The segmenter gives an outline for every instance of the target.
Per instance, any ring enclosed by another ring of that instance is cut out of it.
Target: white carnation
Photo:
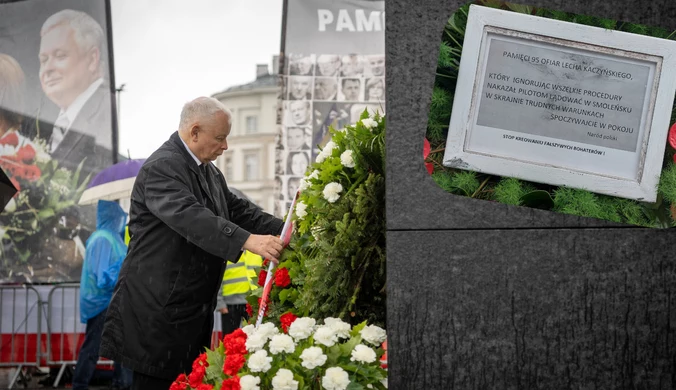
[[[376,346],[380,344],[385,341],[386,337],[386,331],[378,326],[372,325],[368,325],[361,330],[360,333],[363,339],[368,342]]]
[[[337,336],[334,330],[330,327],[325,325],[320,327],[315,331],[314,338],[315,342],[329,347],[333,346],[338,340]]]
[[[302,317],[296,319],[289,328],[288,333],[291,336],[297,341],[303,340],[307,338],[312,335],[316,322],[313,318],[306,317]]]
[[[362,125],[367,128],[372,129],[378,126],[378,123],[374,120],[370,118],[366,118],[361,120]]]
[[[279,331],[277,327],[272,323],[266,323],[259,325],[256,329],[256,333],[262,335],[268,339],[275,335],[279,333]]]
[[[362,363],[370,363],[375,362],[377,357],[375,351],[371,348],[362,344],[358,344],[353,350],[351,354],[351,361],[356,361]]]
[[[301,201],[299,201],[296,205],[296,214],[299,219],[303,219],[307,214],[306,210],[307,206],[306,204]]]
[[[332,155],[333,150],[337,148],[337,144],[335,142],[331,141],[329,141],[321,151],[327,154],[327,157]]]
[[[276,375],[272,378],[272,386],[274,390],[294,390],[298,389],[298,381],[293,380],[293,373],[287,369],[282,368],[277,371]]]
[[[300,356],[302,360],[301,365],[306,368],[310,370],[323,365],[327,360],[327,356],[323,352],[321,348],[317,347],[309,347],[302,352]]]
[[[350,336],[351,326],[345,322],[340,319],[331,317],[324,318],[324,324],[330,327],[336,334],[340,338],[349,338]]]
[[[271,367],[271,363],[273,358],[268,356],[267,351],[261,350],[250,355],[247,362],[247,365],[251,372],[260,372],[264,373],[268,371]]]
[[[301,193],[305,191],[308,187],[309,189],[310,183],[305,179],[301,179],[300,182],[298,189]]]
[[[250,324],[243,327],[242,330],[247,336],[250,336],[254,334],[255,332],[255,326],[251,324]]]
[[[324,389],[331,390],[346,390],[350,382],[348,373],[339,367],[332,367],[326,370],[326,374],[322,378],[322,385]]]
[[[241,390],[260,390],[260,389],[259,385],[261,380],[260,377],[258,377],[250,375],[245,375],[240,378],[240,384]]]
[[[273,336],[271,340],[269,345],[269,349],[272,354],[277,354],[282,352],[289,353],[293,353],[295,349],[295,344],[292,338],[285,334],[280,334]]]
[[[346,167],[351,168],[355,167],[355,163],[353,157],[353,151],[351,150],[345,150],[340,156],[341,161],[342,165]]]
[[[327,157],[327,156],[322,150],[317,156],[315,161],[318,163],[322,163]]]
[[[343,188],[341,184],[336,182],[333,182],[326,185],[323,191],[323,196],[329,203],[333,203],[337,201],[340,197],[339,193],[343,191]]]
[[[248,352],[254,352],[262,349],[267,341],[268,339],[266,335],[256,332],[252,335],[248,335],[245,344],[245,346]]]

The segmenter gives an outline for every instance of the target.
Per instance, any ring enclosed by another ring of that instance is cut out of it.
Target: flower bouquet
[[[252,324],[226,335],[215,350],[207,350],[194,361],[191,373],[179,375],[169,390],[266,390],[325,389],[330,390],[387,389],[387,371],[381,367],[380,360],[385,351],[380,347],[386,338],[385,330],[365,322],[353,327],[339,319],[325,318],[322,325],[318,325],[314,319],[306,317],[298,318],[290,314],[280,328],[271,323],[265,323],[256,328]]]
[[[67,250],[52,237],[59,236],[69,240],[74,237],[73,228],[78,223],[71,223],[69,216],[75,212],[76,203],[87,185],[89,178],[80,183],[80,174],[84,160],[74,173],[64,168],[59,168],[57,161],[51,159],[46,150],[46,144],[40,140],[29,140],[15,131],[10,131],[0,138],[0,167],[5,171],[12,182],[19,191],[7,205],[4,212],[0,215],[0,261],[0,280],[14,280],[18,278],[23,281],[31,282],[37,261],[41,261],[40,267],[51,268],[49,264],[42,264],[60,257],[76,258],[70,250],[75,248],[75,244],[60,256],[59,250]],[[68,270],[56,270],[47,272],[52,275],[60,272],[65,280],[69,280]],[[43,249],[45,253],[35,253]]]

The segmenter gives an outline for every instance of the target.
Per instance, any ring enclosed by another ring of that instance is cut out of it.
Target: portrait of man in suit
[[[54,125],[50,134],[44,134],[51,157],[58,160],[62,166],[74,169],[86,158],[83,168],[84,172],[94,174],[104,167],[112,163],[111,97],[109,84],[105,81],[106,64],[103,58],[105,53],[105,35],[100,25],[87,13],[66,9],[51,15],[43,24],[40,33],[41,38],[39,53],[40,68],[39,73],[40,84],[44,93],[59,109],[59,115],[53,119]]]

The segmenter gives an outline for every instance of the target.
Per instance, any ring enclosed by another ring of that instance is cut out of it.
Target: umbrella
[[[4,209],[7,204],[17,192],[17,189],[2,169],[0,167],[0,212],[5,210]]]
[[[99,200],[118,200],[124,198],[130,197],[136,177],[141,167],[146,159],[134,159],[121,162],[113,165],[103,170],[94,177],[80,198],[79,205],[95,204]]]

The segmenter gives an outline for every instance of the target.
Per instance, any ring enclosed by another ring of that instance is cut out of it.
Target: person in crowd
[[[79,352],[71,386],[75,390],[85,390],[89,388],[89,384],[94,375],[99,357],[99,352],[103,327],[108,306],[112,297],[114,287],[117,281],[120,269],[126,254],[127,246],[124,239],[127,215],[117,202],[103,200],[99,200],[97,207],[97,227],[86,243],[86,249],[80,282],[80,321],[86,325],[84,341]],[[132,373],[115,360],[113,374],[113,389],[127,389],[131,387]]]
[[[121,363],[133,370],[132,389],[167,390],[179,374],[190,372],[193,361],[210,345],[214,313],[227,262],[237,262],[243,249],[277,263],[283,247],[279,237],[283,224],[282,220],[264,212],[253,204],[232,194],[222,174],[212,163],[228,148],[228,138],[232,125],[232,114],[220,101],[209,97],[200,97],[185,104],[181,113],[179,127],[163,145],[146,160],[137,176],[131,197],[130,244],[106,317],[100,355]]]

